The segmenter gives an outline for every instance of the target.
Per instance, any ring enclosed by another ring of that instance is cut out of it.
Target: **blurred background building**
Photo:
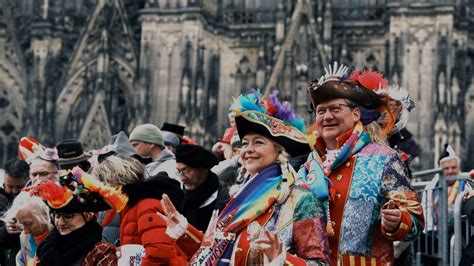
[[[84,142],[87,148],[97,148],[107,143],[111,135],[121,130],[130,131],[137,123],[150,122],[160,127],[165,121],[185,125],[187,133],[202,144],[209,145],[217,140],[228,124],[227,111],[231,97],[256,86],[268,92],[270,88],[277,88],[282,96],[293,104],[301,115],[311,122],[306,86],[323,72],[323,67],[334,60],[360,68],[366,67],[384,72],[388,80],[408,89],[418,105],[411,115],[408,127],[424,151],[414,165],[418,170],[433,167],[443,144],[449,142],[471,167],[474,162],[474,89],[473,81],[474,45],[474,1],[464,0],[174,0],[0,0],[0,165],[16,154],[19,138],[27,135],[35,137],[49,147],[64,138],[76,138]]]

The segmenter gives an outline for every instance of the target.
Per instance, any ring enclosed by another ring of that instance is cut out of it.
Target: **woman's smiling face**
[[[243,165],[246,169],[248,173],[250,173],[251,177],[260,172],[264,169],[273,164],[277,162],[278,157],[279,153],[276,148],[273,141],[271,139],[261,135],[253,133],[249,133],[243,137],[242,142],[242,146],[240,155]]]

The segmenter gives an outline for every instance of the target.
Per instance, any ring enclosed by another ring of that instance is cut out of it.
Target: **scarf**
[[[233,197],[219,216],[215,231],[220,231],[237,235],[249,224],[267,211],[276,201],[280,193],[280,186],[283,181],[280,165],[276,164],[267,168],[249,180],[238,194]],[[191,260],[189,265],[217,265],[221,259],[228,260],[231,256],[234,248],[235,240],[223,238],[224,239],[217,239],[212,247],[201,247]],[[289,186],[295,181],[293,180],[287,180]]]
[[[340,148],[339,148],[335,158],[332,162],[329,161],[323,162],[320,156],[324,156],[325,148],[317,144],[316,150],[310,153],[307,160],[303,166],[299,169],[297,177],[297,184],[309,190],[320,200],[324,202],[328,200],[330,196],[329,193],[329,187],[332,185],[329,177],[331,173],[358,152],[366,145],[371,142],[371,137],[365,130],[360,120],[355,126],[349,136]]]
[[[66,235],[61,235],[57,229],[55,228],[47,238],[38,246],[37,251],[38,262],[37,265],[57,266],[68,265],[72,265],[86,257],[87,254],[93,249],[96,244],[102,240],[102,227],[95,221],[89,221],[83,226]]]
[[[30,266],[34,265],[35,257],[38,244],[42,242],[43,240],[47,238],[50,233],[50,229],[48,227],[44,232],[37,236],[33,236],[32,234],[23,234],[21,237],[26,241],[21,241],[21,248],[20,259],[25,265]]]

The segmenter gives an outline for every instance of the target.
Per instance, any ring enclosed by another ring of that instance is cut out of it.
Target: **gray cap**
[[[132,141],[140,141],[159,145],[163,147],[165,146],[164,143],[163,135],[160,129],[156,126],[152,124],[141,124],[134,128],[130,135],[129,140]]]

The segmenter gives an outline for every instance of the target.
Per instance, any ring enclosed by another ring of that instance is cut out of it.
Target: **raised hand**
[[[164,214],[157,212],[158,216],[160,216],[167,224],[167,228],[172,229],[173,229],[179,225],[180,221],[181,214],[178,212],[168,196],[164,193],[161,202],[164,212]]]

